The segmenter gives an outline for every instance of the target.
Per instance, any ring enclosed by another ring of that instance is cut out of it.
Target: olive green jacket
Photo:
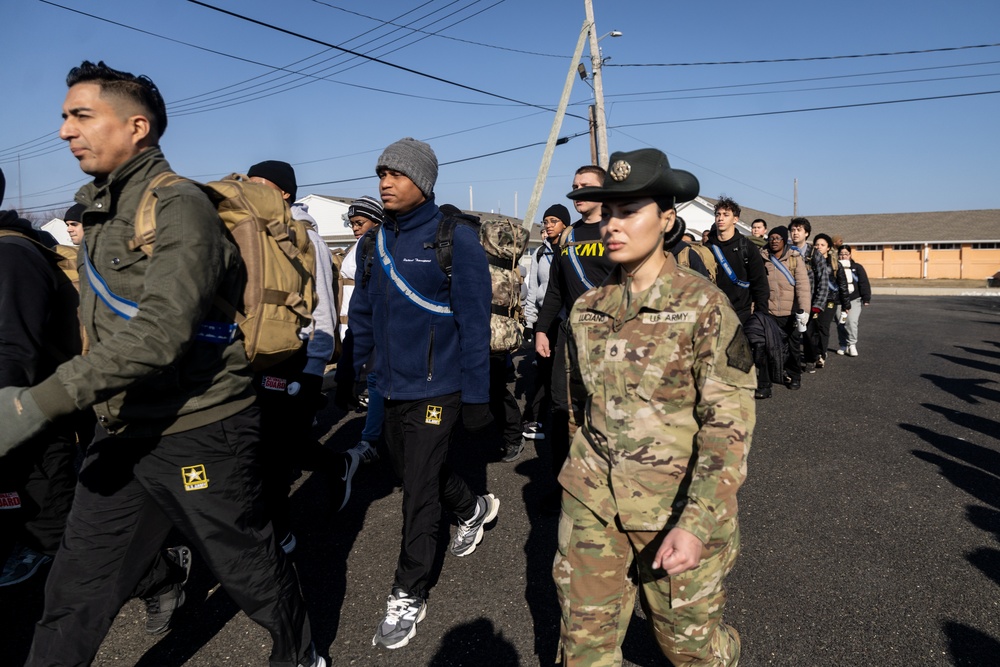
[[[617,522],[624,530],[657,531],[677,525],[698,537],[703,543],[726,542],[735,528],[737,512],[736,493],[744,479],[755,418],[753,357],[737,317],[724,293],[694,272],[677,266],[670,254],[653,286],[627,303],[623,272],[618,266],[603,285],[587,292],[575,303],[569,318],[571,333],[566,346],[576,362],[588,396],[583,421],[572,442],[569,456],[558,479],[563,487],[604,521]]]
[[[170,169],[159,147],[147,149],[118,167],[106,178],[83,186],[75,199],[87,207],[82,217],[86,237],[78,262],[81,278],[81,319],[90,340],[90,351],[59,366],[54,375],[31,390],[32,396],[49,419],[93,406],[101,425],[115,435],[142,437],[181,432],[229,417],[253,403],[254,396],[243,344],[239,339],[227,344],[196,341],[194,336],[203,322],[224,319],[211,305],[216,294],[231,303],[239,303],[242,264],[235,244],[228,239],[213,204],[197,186],[186,182],[158,189],[156,209],[157,235],[152,257],[128,247],[139,202],[153,176]],[[128,320],[115,314],[96,294],[85,275],[84,251],[113,294],[138,304],[138,314]]]

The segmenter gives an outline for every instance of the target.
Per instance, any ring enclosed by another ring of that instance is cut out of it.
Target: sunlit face
[[[83,234],[82,223],[78,221],[65,221],[67,232],[71,240],[74,245],[80,245],[83,240]]]
[[[725,235],[734,228],[738,218],[730,209],[717,209],[715,213],[715,223],[717,231],[720,235]]]
[[[584,172],[575,176],[572,185],[572,190],[576,190],[585,187],[601,187],[603,183],[601,178],[597,174],[590,172]],[[601,203],[597,202],[574,200],[574,207],[581,215],[585,219],[597,209],[601,207]]]
[[[661,212],[652,198],[647,197],[634,200],[624,199],[604,202],[602,206],[602,218],[599,224],[602,241],[611,260],[624,266],[627,270],[631,270],[654,252],[662,252],[663,234],[671,229],[675,223],[676,212],[672,209]]]
[[[751,224],[751,232],[754,237],[761,238],[765,238],[766,234],[766,224],[760,221],[757,221]]]
[[[384,209],[399,214],[409,212],[424,203],[427,199],[421,191],[411,179],[401,172],[384,168],[379,170],[379,189]]]
[[[543,219],[542,225],[544,235],[549,242],[555,242],[566,228],[566,226],[557,216],[548,216]]]
[[[360,215],[355,215],[349,219],[348,223],[351,229],[353,234],[356,239],[361,237],[369,230],[375,226],[375,223],[367,217]]]
[[[149,131],[149,121],[142,115],[128,115],[123,108],[127,104],[111,97],[105,98],[101,96],[101,86],[95,83],[79,83],[70,88],[65,99],[62,112],[63,122],[59,132],[60,138],[68,142],[71,152],[78,160],[82,171],[98,178],[106,176],[141,151]]]
[[[793,245],[800,247],[804,244],[807,238],[807,235],[804,227],[796,225],[789,228],[789,236]]]
[[[817,238],[814,242],[814,247],[819,253],[825,257],[828,253],[830,248],[829,243],[823,238]]]
[[[784,238],[778,234],[771,234],[768,238],[768,244],[771,254],[776,255],[780,255],[783,253],[786,244]]]

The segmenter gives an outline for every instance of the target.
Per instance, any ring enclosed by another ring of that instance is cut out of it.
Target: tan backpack
[[[220,181],[201,184],[171,172],[166,172],[154,178],[141,199],[135,221],[135,237],[129,242],[132,249],[141,249],[147,256],[152,255],[156,228],[155,211],[156,189],[185,181],[198,185],[211,199],[239,251],[246,269],[246,280],[241,303],[231,304],[217,296],[213,304],[237,325],[243,337],[248,360],[254,370],[262,370],[288,358],[300,349],[304,342],[298,335],[310,322],[316,301],[315,276],[315,256],[305,222],[294,220],[280,192],[269,186],[250,182],[247,176],[235,173]]]

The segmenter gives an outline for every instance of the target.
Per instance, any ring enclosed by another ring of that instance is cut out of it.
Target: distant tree
[[[61,219],[68,207],[38,211],[31,211],[19,213],[21,217],[31,222],[33,227],[38,228],[55,218]]]

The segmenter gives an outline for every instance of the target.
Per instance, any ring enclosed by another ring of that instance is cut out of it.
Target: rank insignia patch
[[[186,491],[191,491],[204,489],[208,487],[209,481],[206,470],[204,465],[200,464],[196,465],[182,467],[182,475]]]
[[[439,406],[428,405],[425,418],[425,424],[440,425],[442,421],[442,415],[443,409]]]

